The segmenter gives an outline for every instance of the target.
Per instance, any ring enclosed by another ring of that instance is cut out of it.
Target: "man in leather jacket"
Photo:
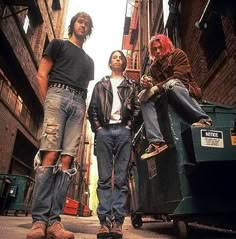
[[[101,225],[97,233],[97,238],[122,238],[122,225],[124,221],[127,210],[128,188],[128,168],[132,146],[132,133],[140,114],[140,104],[138,100],[138,84],[124,76],[124,72],[127,64],[126,58],[122,51],[116,50],[111,53],[108,64],[112,72],[110,76],[106,76],[95,85],[88,110],[88,115],[92,130],[95,134],[96,142],[96,151],[97,159],[99,180],[98,178],[97,194],[99,202],[97,210],[97,214]]]
[[[98,127],[109,124],[111,113],[113,101],[113,96],[111,82],[111,76],[106,76],[95,86],[89,109],[89,118],[93,132],[95,132]],[[119,93],[121,102],[121,117],[120,121],[125,125],[133,129],[136,125],[140,111],[140,107],[137,96],[138,90],[136,83],[132,80],[131,80],[126,77],[121,83],[117,89]]]

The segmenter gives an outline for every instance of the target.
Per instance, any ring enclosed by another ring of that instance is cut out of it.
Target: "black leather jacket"
[[[107,76],[98,82],[97,82],[93,90],[92,97],[89,105],[88,112],[88,116],[91,126],[93,132],[95,132],[98,127],[103,126],[109,123],[112,108],[113,96],[111,84],[110,80],[110,76]],[[140,104],[137,97],[138,93],[138,85],[135,81],[131,80],[126,77],[124,81],[118,86],[118,93],[120,97],[122,107],[121,110],[121,121],[124,125],[128,125],[131,129],[136,127],[141,113],[140,108]]]

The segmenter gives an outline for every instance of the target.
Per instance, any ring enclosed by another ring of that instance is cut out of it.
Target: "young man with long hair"
[[[32,209],[32,214],[33,224],[31,229],[27,234],[27,239],[42,239],[46,237],[48,239],[74,239],[74,234],[63,227],[60,216],[64,205],[69,185],[72,177],[76,172],[76,158],[86,110],[86,104],[87,88],[90,80],[94,80],[94,62],[86,53],[82,48],[83,44],[92,32],[93,24],[91,17],[86,13],[79,11],[71,20],[68,30],[69,40],[53,39],[47,47],[40,62],[37,77],[39,88],[44,106],[44,119],[39,151],[35,157],[34,162],[36,173]]]
[[[108,65],[111,70],[111,75],[106,76],[95,85],[88,111],[89,119],[92,130],[95,134],[96,146],[96,152],[98,168],[98,177],[97,194],[99,202],[97,209],[97,214],[101,225],[97,233],[97,238],[122,238],[122,227],[127,211],[128,187],[128,168],[132,146],[132,131],[137,125],[140,113],[140,105],[138,101],[138,84],[124,75],[127,63],[124,53],[120,50],[116,50],[111,53],[108,63]]]

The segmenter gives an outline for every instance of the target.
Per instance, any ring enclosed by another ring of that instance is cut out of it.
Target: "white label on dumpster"
[[[224,148],[223,133],[223,131],[209,130],[201,129],[201,146],[207,147]]]
[[[155,159],[155,157],[152,158],[148,160],[147,161],[148,169],[149,179],[151,179],[157,175],[157,169]]]

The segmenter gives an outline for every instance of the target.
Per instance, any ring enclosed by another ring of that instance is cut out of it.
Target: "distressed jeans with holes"
[[[77,152],[82,131],[86,107],[85,102],[81,95],[78,95],[66,89],[53,87],[48,89],[48,91],[44,106],[44,117],[43,130],[41,140],[40,149],[36,155],[34,160],[34,164],[36,172],[34,191],[32,209],[32,214],[33,222],[38,221],[43,221],[50,224],[54,223],[56,221],[60,221],[60,214],[63,208],[68,188],[72,177],[77,171],[74,159],[77,157]],[[49,166],[42,166],[42,159],[44,151],[53,151],[58,152],[58,158],[56,164]],[[61,158],[62,155],[70,155],[73,159],[72,167],[65,171],[62,171]]]
[[[171,79],[162,86],[165,90],[168,97],[168,102],[176,107],[180,111],[185,114],[186,117],[191,123],[199,121],[201,119],[209,119],[209,117],[201,108],[197,101],[189,95],[189,91],[187,89],[180,80],[176,79]],[[164,142],[163,136],[159,126],[158,117],[156,106],[156,100],[161,100],[157,94],[145,103],[141,104],[141,108],[144,121],[144,123],[147,139],[149,143],[160,142]]]

